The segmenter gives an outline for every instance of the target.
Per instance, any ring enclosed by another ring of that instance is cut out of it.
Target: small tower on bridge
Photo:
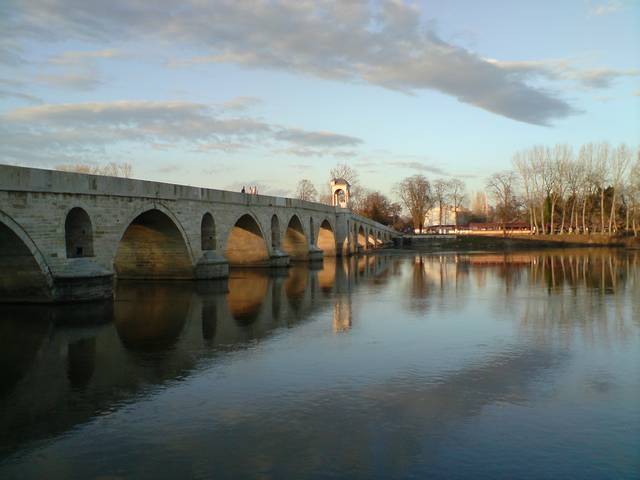
[[[348,181],[342,178],[333,178],[330,183],[331,187],[332,199],[332,206],[336,206],[342,208],[350,208],[350,185]]]

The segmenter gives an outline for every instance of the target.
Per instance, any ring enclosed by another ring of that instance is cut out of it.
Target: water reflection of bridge
[[[330,312],[333,332],[347,332],[354,320],[350,296],[359,284],[383,280],[391,261],[387,256],[358,257],[326,258],[320,269],[303,263],[282,271],[247,269],[234,271],[229,279],[204,282],[120,282],[116,290],[116,302],[67,306],[2,306],[0,313],[0,455],[9,452],[24,442],[53,435],[92,419],[94,415],[135,398],[140,392],[188,375],[205,359],[250,347],[279,329],[293,327],[322,312]],[[194,351],[203,353],[199,358],[194,357]]]

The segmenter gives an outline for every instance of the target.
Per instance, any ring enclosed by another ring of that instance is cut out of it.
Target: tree
[[[131,164],[125,162],[121,163],[111,162],[105,165],[92,165],[79,163],[75,164],[65,164],[57,165],[54,169],[61,171],[80,173],[128,178],[132,176],[133,169]]]
[[[466,187],[464,181],[457,179],[453,179],[448,182],[448,189],[452,207],[454,212],[454,223],[457,227],[459,209],[460,209],[465,198],[465,191]]]
[[[447,181],[441,179],[437,179],[433,184],[433,194],[434,200],[438,207],[439,213],[439,225],[442,225],[443,221],[443,217],[444,211],[447,205],[449,193],[449,186]]]
[[[433,207],[434,201],[431,190],[431,186],[427,178],[422,175],[416,175],[406,178],[396,186],[397,193],[405,207],[409,212],[412,219],[414,228],[416,228],[422,233],[426,213]]]
[[[394,223],[399,216],[401,208],[399,204],[393,203],[383,194],[377,191],[368,191],[363,197],[360,203],[359,209],[355,212],[385,225],[390,225]]]
[[[503,226],[503,231],[506,236],[506,224],[517,219],[519,212],[520,203],[516,195],[515,186],[517,182],[517,177],[514,171],[506,171],[494,174],[487,180],[487,188],[493,196],[496,202],[496,214],[500,222]]]
[[[610,158],[610,171],[612,184],[613,188],[610,213],[609,218],[609,234],[617,230],[616,221],[616,201],[620,194],[624,188],[627,172],[632,159],[632,151],[624,144],[620,144],[613,152]]]
[[[311,181],[307,179],[302,179],[298,184],[296,194],[296,198],[306,201],[316,201],[317,195],[317,191],[315,187]]]

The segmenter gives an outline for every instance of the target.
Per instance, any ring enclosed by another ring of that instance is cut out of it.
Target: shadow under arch
[[[266,271],[252,270],[241,270],[228,279],[228,284],[227,303],[230,314],[239,325],[246,326],[253,324],[257,319],[260,313],[267,294],[269,283],[269,277]]]
[[[282,243],[283,251],[288,254],[291,260],[296,261],[308,259],[309,251],[309,245],[301,222],[298,216],[294,214],[289,221]]]
[[[129,223],[120,239],[114,261],[114,270],[118,278],[139,279],[190,279],[194,277],[192,260],[185,234],[177,221],[170,213],[159,208],[151,208],[139,214]]]
[[[243,214],[235,223],[231,229],[227,238],[225,254],[230,266],[264,266],[268,265],[269,255],[265,239],[259,224],[255,218],[250,214]]]
[[[46,302],[52,300],[53,276],[42,254],[28,235],[11,217],[0,211],[0,302]]]
[[[336,246],[336,239],[333,228],[328,220],[325,220],[321,223],[318,235],[318,247],[322,250],[325,257],[330,256],[336,256],[337,247]]]

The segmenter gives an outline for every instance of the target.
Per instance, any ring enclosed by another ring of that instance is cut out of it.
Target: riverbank
[[[403,247],[441,251],[442,250],[456,250],[467,251],[471,250],[494,251],[552,248],[599,247],[610,247],[636,249],[640,249],[640,238],[611,236],[598,234],[588,235],[537,235],[513,234],[508,236],[490,235],[417,235],[403,238]]]

